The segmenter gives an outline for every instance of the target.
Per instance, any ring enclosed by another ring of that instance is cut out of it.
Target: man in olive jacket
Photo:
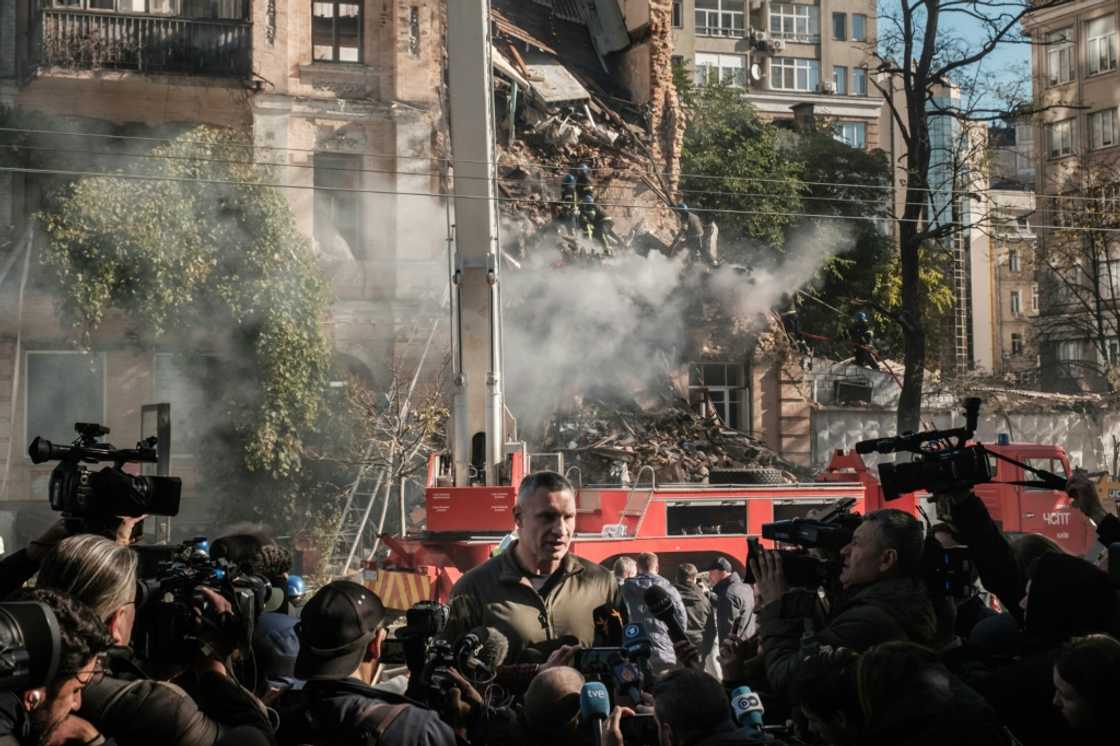
[[[493,627],[509,638],[508,662],[547,655],[572,637],[585,647],[595,644],[594,610],[599,607],[620,608],[619,586],[610,572],[598,565],[568,552],[575,529],[576,507],[573,485],[560,474],[546,471],[529,474],[521,481],[514,512],[518,538],[509,549],[466,573],[452,588],[445,638],[454,641],[477,625]]]
[[[936,641],[937,619],[923,583],[918,577],[923,547],[922,525],[911,516],[899,510],[885,509],[869,513],[855,532],[852,541],[840,551],[843,562],[839,580],[845,592],[826,616],[817,614],[816,590],[788,589],[783,575],[780,556],[775,552],[763,552],[760,558],[750,560],[764,604],[759,610],[759,628],[769,684],[774,692],[789,694],[801,657],[802,636],[808,631],[810,643],[848,648],[860,653],[879,643],[901,640],[929,646]]]

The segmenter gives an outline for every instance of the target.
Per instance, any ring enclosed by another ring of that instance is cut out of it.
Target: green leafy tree
[[[56,191],[39,217],[49,239],[44,260],[57,274],[62,315],[73,324],[81,345],[86,348],[114,310],[122,313],[138,343],[149,348],[159,343],[182,351],[189,360],[212,355],[205,380],[215,427],[205,440],[216,463],[209,465],[203,478],[215,480],[247,471],[256,473],[265,491],[299,473],[304,440],[322,414],[322,395],[332,354],[323,327],[330,306],[329,288],[318,269],[306,238],[298,230],[283,193],[270,185],[269,170],[255,164],[251,145],[243,133],[200,126],[152,150],[139,166],[117,174],[77,178]]]
[[[690,114],[683,147],[681,189],[683,200],[706,220],[715,219],[720,226],[721,256],[732,261],[742,260],[736,251],[743,239],[753,239],[777,250],[783,245],[787,229],[801,208],[803,166],[800,160],[789,156],[786,134],[771,124],[760,120],[739,89],[720,85],[693,87],[685,85],[681,93]],[[722,211],[707,215],[704,210]]]

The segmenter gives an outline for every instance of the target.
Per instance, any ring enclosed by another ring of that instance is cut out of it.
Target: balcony
[[[251,74],[251,22],[239,20],[186,18],[136,13],[104,12],[64,8],[43,9],[42,61],[44,65],[86,70],[105,69],[120,69],[151,73],[181,73],[223,77],[248,78]]]

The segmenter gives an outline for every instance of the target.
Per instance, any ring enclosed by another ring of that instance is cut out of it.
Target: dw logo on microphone
[[[755,709],[762,709],[762,704],[759,696],[753,692],[748,694],[742,694],[736,697],[733,703],[733,708],[739,712],[746,712]]]

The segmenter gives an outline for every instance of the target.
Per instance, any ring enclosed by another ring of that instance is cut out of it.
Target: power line
[[[452,199],[489,200],[512,203],[531,201],[535,204],[560,206],[567,203],[554,200],[528,200],[500,195],[494,198],[478,195],[457,195],[445,193],[320,186],[301,184],[286,184],[273,182],[134,174],[106,172],[30,168],[10,166],[0,166],[0,173],[20,173],[36,175],[55,175],[94,178],[121,178],[129,180],[186,183],[214,184],[263,188],[317,190],[348,193]],[[689,208],[693,212],[717,215],[758,215],[883,223],[892,218],[809,213],[792,211],[764,210],[738,210],[714,208]],[[1077,231],[1120,232],[1120,228],[1113,228],[1037,225],[1036,228],[1054,228]],[[657,209],[654,205],[630,203],[600,202],[598,206],[648,210]],[[961,229],[971,228],[971,224],[947,221],[939,224],[943,226],[955,226]]]

